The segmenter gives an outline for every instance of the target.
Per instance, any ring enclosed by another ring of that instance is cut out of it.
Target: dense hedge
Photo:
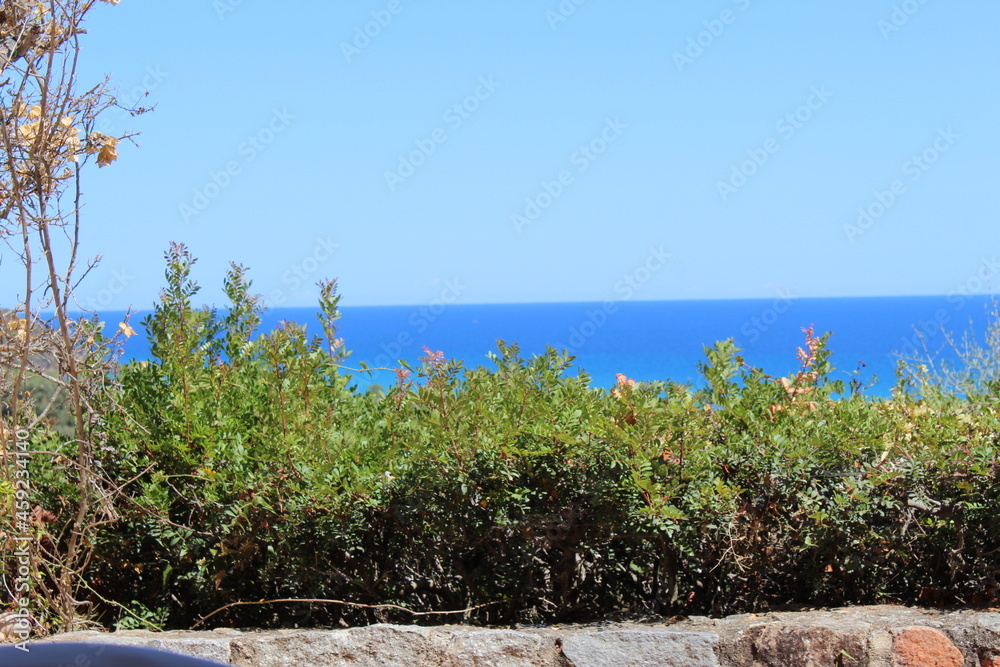
[[[468,369],[429,350],[420,368],[399,371],[400,382],[384,395],[354,393],[335,330],[337,299],[332,283],[323,286],[324,338],[311,339],[295,324],[255,337],[260,314],[241,267],[233,267],[225,286],[233,307],[223,314],[192,308],[191,257],[179,246],[169,252],[168,287],[148,322],[154,361],[128,364],[116,375],[118,411],[107,421],[103,466],[127,494],[101,533],[98,555],[87,574],[99,621],[128,625],[140,618],[162,627],[187,627],[225,603],[280,598],[336,599],[366,604],[397,604],[419,612],[474,608],[464,620],[487,623],[577,620],[618,614],[739,612],[792,602],[827,605],[872,603],[882,601],[987,604],[996,599],[1000,554],[997,396],[917,399],[901,381],[892,400],[871,399],[831,379],[826,342],[807,331],[798,375],[776,379],[744,364],[731,341],[708,348],[701,391],[670,383],[632,383],[622,376],[613,390],[597,388],[556,350],[526,361],[516,346],[499,343],[494,368]],[[263,625],[360,623],[375,620],[410,621],[403,611],[306,602],[230,607],[208,624]],[[48,480],[49,508],[71,507],[54,471],[38,470],[36,479]],[[464,617],[422,616],[437,622]]]

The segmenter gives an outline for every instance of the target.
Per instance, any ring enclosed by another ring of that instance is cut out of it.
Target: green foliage
[[[104,529],[87,577],[97,598],[137,610],[128,621],[115,605],[100,605],[105,621],[128,625],[143,621],[181,628],[229,602],[278,598],[325,598],[368,604],[398,604],[419,612],[477,607],[465,620],[489,623],[572,620],[623,613],[721,613],[763,609],[783,603],[841,604],[928,599],[985,604],[996,594],[996,550],[1000,547],[998,409],[943,401],[868,399],[829,379],[833,369],[826,338],[807,332],[797,375],[778,379],[746,364],[730,340],[706,350],[703,391],[671,383],[635,383],[622,376],[611,391],[597,387],[556,349],[526,360],[516,345],[499,342],[492,368],[468,368],[428,349],[419,368],[399,370],[400,383],[382,392],[356,393],[342,367],[346,354],[336,337],[337,297],[334,283],[321,285],[322,337],[310,338],[294,323],[258,336],[261,309],[242,267],[233,266],[224,285],[232,306],[224,314],[192,307],[191,256],[178,245],[168,252],[167,289],[146,323],[154,360],[126,365],[117,373],[119,410],[108,418],[104,471],[118,480],[128,498]],[[212,622],[257,625],[411,620],[401,612],[304,603],[298,605],[233,607],[214,617]]]

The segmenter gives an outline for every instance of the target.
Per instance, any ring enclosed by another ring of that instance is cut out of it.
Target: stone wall
[[[946,612],[891,606],[873,606],[819,611],[737,615],[721,619],[693,618],[670,624],[602,624],[502,630],[452,626],[431,627],[382,625],[342,630],[301,630],[242,632],[226,629],[198,632],[161,632],[130,631],[113,633],[81,632],[53,636],[40,641],[110,642],[156,648],[192,655],[242,667],[349,665],[548,667],[564,666],[789,667],[865,666],[872,667],[1000,667],[1000,612]]]

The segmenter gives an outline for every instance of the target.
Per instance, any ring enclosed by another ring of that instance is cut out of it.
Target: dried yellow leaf
[[[108,139],[107,135],[96,131],[91,133],[87,136],[85,152],[89,154],[97,153]]]
[[[111,139],[102,146],[98,154],[98,166],[101,167],[106,166],[115,161],[118,157],[116,146],[117,140]]]
[[[70,154],[69,161],[76,162],[77,160],[77,154],[81,149],[81,143],[77,130],[72,131],[67,133],[66,138],[66,147]]]
[[[120,333],[124,334],[126,338],[130,337],[136,334],[135,330],[126,322],[121,322],[118,329]]]
[[[40,118],[42,114],[42,108],[38,105],[33,105],[30,109],[27,115],[28,119],[36,119]]]
[[[28,143],[33,142],[39,130],[39,122],[34,122],[22,124],[18,126],[17,131],[21,139]]]

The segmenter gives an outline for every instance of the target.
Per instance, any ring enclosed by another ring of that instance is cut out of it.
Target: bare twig
[[[447,615],[464,614],[485,607],[501,603],[501,601],[494,601],[458,610],[420,612],[414,611],[398,605],[390,604],[378,604],[374,605],[329,599],[295,598],[284,598],[258,601],[242,601],[230,603],[216,609],[196,622],[190,629],[194,630],[214,615],[232,607],[252,605],[260,605],[280,603],[307,603],[334,604],[369,609],[392,609],[404,612],[416,617],[440,615]]]

